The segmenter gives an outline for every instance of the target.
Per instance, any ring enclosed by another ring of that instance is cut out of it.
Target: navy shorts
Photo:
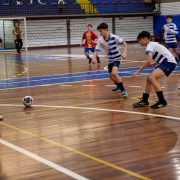
[[[84,48],[84,53],[89,53],[89,51],[94,52],[95,51],[95,47],[91,48]]]
[[[114,61],[114,62],[108,65],[108,70],[110,74],[112,71],[113,66],[118,67],[118,69],[120,65],[120,61]]]
[[[176,67],[176,64],[174,63],[169,62],[165,61],[167,62],[162,62],[160,65],[155,68],[156,70],[158,68],[162,70],[166,76],[169,76]]]
[[[173,43],[166,43],[166,45],[167,49],[171,48],[175,48],[173,49],[177,48],[177,43],[175,42]]]

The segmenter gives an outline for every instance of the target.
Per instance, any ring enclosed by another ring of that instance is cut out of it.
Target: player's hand
[[[124,52],[122,55],[123,60],[124,59],[126,59],[126,54]]]
[[[169,33],[173,32],[171,30],[167,30],[168,34]]]
[[[92,59],[92,64],[95,64],[96,63],[96,59]]]
[[[132,78],[136,78],[134,77],[137,76],[139,73],[137,71],[133,73],[135,74],[132,75]]]
[[[148,67],[152,67],[152,66],[156,65],[156,62],[151,62]]]

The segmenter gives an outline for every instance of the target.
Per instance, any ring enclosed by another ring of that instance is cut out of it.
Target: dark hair
[[[105,23],[101,23],[97,28],[97,30],[104,29],[104,30],[107,29],[108,31],[108,25]]]
[[[170,16],[169,14],[167,17],[166,15],[166,19],[170,18],[171,20],[172,18],[171,14]]]
[[[139,34],[137,38],[137,40],[141,40],[139,39],[144,38],[147,37],[145,38],[150,39],[151,36],[149,32],[147,31],[143,31],[140,33]]]
[[[90,26],[91,26],[92,29],[92,25],[90,24],[88,24],[87,27]]]

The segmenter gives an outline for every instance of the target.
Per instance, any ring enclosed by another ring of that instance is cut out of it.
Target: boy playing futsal
[[[101,23],[97,28],[97,29],[100,33],[102,37],[97,41],[97,43],[93,57],[92,61],[93,65],[96,61],[96,58],[98,54],[98,51],[104,50],[107,54],[108,60],[108,69],[110,74],[110,78],[118,87],[121,91],[123,97],[127,97],[128,95],[124,88],[122,81],[123,80],[119,77],[118,72],[120,64],[120,62],[122,58],[126,58],[127,48],[127,44],[124,40],[113,34],[109,34],[108,31],[108,25],[105,23]],[[121,56],[121,54],[118,49],[118,47],[117,45],[121,43],[123,43],[124,47],[124,52]]]
[[[166,19],[167,24],[164,25],[164,32],[165,30],[164,36],[166,44],[166,46],[174,56],[178,58],[176,58],[178,62],[178,59],[180,58],[180,54],[180,53],[177,48],[177,43],[176,34],[178,34],[178,30],[176,24],[172,23],[172,16],[167,16]],[[176,56],[179,56],[179,57],[178,57]]]
[[[133,104],[134,107],[138,107],[145,106],[149,105],[148,99],[150,94],[152,90],[152,88],[154,88],[158,97],[159,101],[155,104],[149,107],[156,109],[163,107],[167,105],[167,103],[165,99],[160,85],[157,80],[158,79],[165,75],[169,76],[176,66],[176,62],[175,58],[168,49],[167,49],[162,45],[161,45],[156,42],[150,42],[150,33],[146,31],[142,31],[138,36],[137,39],[139,42],[141,46],[147,46],[146,49],[146,53],[148,56],[146,61],[138,71],[133,74],[133,78],[134,77],[140,73],[141,71],[147,67],[151,67],[155,65],[159,64],[155,69],[149,76],[147,79],[146,88],[145,86],[145,91],[143,94],[142,99],[138,102]],[[156,62],[152,62],[153,59]]]
[[[87,25],[87,30],[88,31],[84,32],[82,39],[82,41],[80,45],[81,47],[85,39],[84,48],[84,52],[89,61],[89,63],[90,65],[92,60],[91,57],[89,55],[89,51],[93,52],[94,54],[95,47],[95,43],[98,39],[97,35],[93,32],[92,31],[92,25],[91,24]],[[100,60],[98,56],[97,55],[97,60],[99,64],[100,62]]]

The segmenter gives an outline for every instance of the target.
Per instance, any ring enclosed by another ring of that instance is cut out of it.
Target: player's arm
[[[139,70],[134,73],[132,77],[135,77],[137,75],[143,70],[147,67],[152,66],[152,62],[151,64],[152,60],[152,58],[153,56],[151,52],[149,52],[148,55],[148,57],[146,61]]]
[[[96,49],[93,54],[92,62],[94,65],[97,61],[96,58],[97,60],[98,53]]]
[[[84,33],[82,38],[80,46],[82,46],[83,43],[85,38],[85,33]]]
[[[174,23],[173,30],[172,29],[168,30],[168,32],[174,34],[178,34],[178,30],[176,25]]]
[[[15,32],[15,28],[12,29],[12,34],[17,35],[16,30]]]
[[[127,43],[124,41],[123,40],[124,51],[122,55],[122,58],[125,59],[126,59],[127,53]]]

